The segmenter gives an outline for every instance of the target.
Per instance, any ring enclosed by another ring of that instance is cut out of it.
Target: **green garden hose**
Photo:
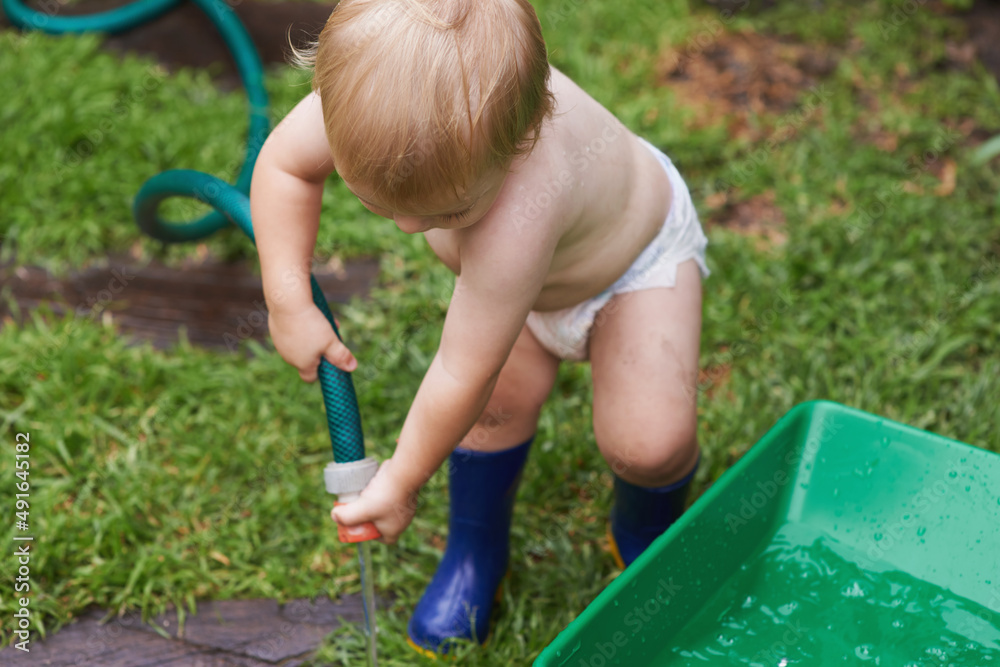
[[[26,30],[37,30],[53,34],[61,34],[90,32],[113,33],[126,30],[157,17],[180,4],[181,0],[140,0],[122,7],[95,14],[84,16],[58,16],[26,7],[18,0],[3,0],[2,6],[9,20],[15,25]]]
[[[230,220],[253,240],[248,192],[254,164],[269,130],[268,99],[263,83],[263,69],[256,48],[235,12],[222,0],[192,0],[216,25],[233,54],[239,74],[247,91],[250,109],[250,118],[246,157],[234,187],[217,177],[191,170],[169,170],[153,176],[141,188],[134,201],[133,213],[138,225],[146,234],[165,242],[184,242],[203,238],[228,225]],[[59,17],[28,8],[19,0],[2,0],[2,6],[11,23],[23,29],[34,29],[56,34],[92,32],[118,32],[152,19],[179,4],[179,0],[141,0],[123,7],[90,16]],[[363,435],[354,386],[350,375],[322,359],[318,371],[326,412],[334,459],[339,464],[365,459]],[[166,222],[156,215],[161,201],[176,196],[192,198],[212,206],[215,211],[199,219],[183,223]],[[327,303],[314,277],[310,276],[313,301],[340,336]]]
[[[235,224],[253,241],[254,234],[251,222],[249,198],[242,192],[218,178],[198,171],[177,169],[163,172],[154,176],[145,182],[136,196],[133,209],[134,216],[145,231],[151,220],[157,225],[163,225],[155,216],[160,202],[175,195],[194,198],[214,208]],[[325,406],[330,437],[335,461],[339,463],[358,461],[365,458],[364,445],[357,400],[351,375],[322,359],[318,371]],[[310,280],[313,300],[339,336],[332,314],[315,277],[311,275]]]

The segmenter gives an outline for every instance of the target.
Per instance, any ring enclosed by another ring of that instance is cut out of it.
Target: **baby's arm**
[[[314,92],[302,100],[275,129],[263,146],[255,166],[250,193],[252,218],[261,265],[265,299],[268,307],[270,332],[276,348],[283,358],[298,369],[301,377],[308,382],[315,380],[320,357],[324,356],[335,366],[348,371],[354,370],[357,361],[338,339],[326,319],[312,301],[309,279],[312,255],[316,241],[324,180],[335,169],[324,131],[321,102]]]
[[[513,234],[511,225],[495,225],[490,229],[475,229],[485,221],[466,229],[461,244],[461,269],[445,321],[440,346],[425,376],[404,423],[394,455],[384,463],[359,500],[335,509],[333,518],[348,527],[372,520],[387,542],[393,543],[410,522],[415,507],[411,499],[472,427],[484,409],[503,366],[546,277],[557,238],[550,238],[541,230],[536,238]]]

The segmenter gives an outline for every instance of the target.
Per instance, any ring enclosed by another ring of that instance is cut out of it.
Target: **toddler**
[[[635,134],[548,62],[539,22],[528,0],[341,0],[306,59],[314,69],[313,89],[268,137],[257,162],[251,187],[251,204],[272,336],[277,351],[308,381],[314,381],[320,357],[348,372],[358,365],[311,300],[307,275],[315,244],[323,183],[333,171],[371,212],[393,220],[402,233],[423,234],[432,250],[457,276],[438,349],[406,415],[395,451],[356,502],[335,508],[332,518],[346,527],[373,521],[387,543],[394,542],[412,519],[414,498],[422,485],[449,458],[450,514],[446,553],[409,623],[409,642],[421,652],[447,652],[453,637],[486,641],[495,593],[506,571],[513,500],[542,407],[552,387],[560,360],[590,360],[593,380],[593,426],[597,445],[613,472],[615,497],[607,528],[611,551],[621,568],[628,565],[679,516],[700,456],[696,436],[696,389],[706,240],[684,181],[668,157]]]

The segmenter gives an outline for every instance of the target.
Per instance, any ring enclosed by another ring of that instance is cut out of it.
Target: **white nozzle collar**
[[[324,470],[324,478],[326,489],[329,493],[340,496],[358,494],[364,489],[376,473],[379,464],[373,457],[368,457],[361,460],[344,463],[329,462]]]

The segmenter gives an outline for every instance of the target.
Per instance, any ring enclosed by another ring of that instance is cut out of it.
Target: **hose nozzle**
[[[360,493],[377,473],[378,463],[373,457],[367,457],[360,460],[342,463],[334,462],[328,463],[324,470],[324,479],[326,488],[328,492],[337,496],[336,505],[346,504],[358,499]],[[369,522],[358,526],[349,527],[338,525],[338,538],[341,542],[354,543],[377,539],[381,536],[374,524]]]

